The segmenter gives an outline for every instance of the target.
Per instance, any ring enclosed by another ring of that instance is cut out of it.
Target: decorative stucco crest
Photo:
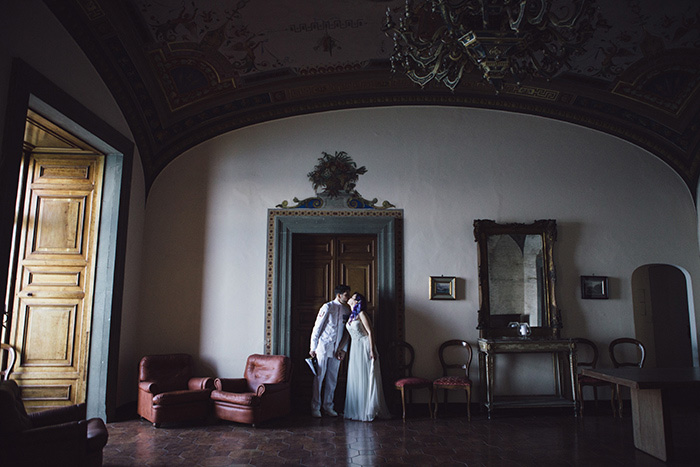
[[[294,196],[293,201],[296,205],[291,205],[286,199],[275,207],[285,209],[375,209],[382,210],[395,207],[395,205],[385,200],[380,207],[376,205],[378,198],[370,200],[363,198],[355,188],[360,175],[365,174],[368,170],[363,166],[359,167],[345,151],[336,151],[334,155],[324,152],[322,157],[318,159],[318,164],[307,175],[317,196],[300,199]]]

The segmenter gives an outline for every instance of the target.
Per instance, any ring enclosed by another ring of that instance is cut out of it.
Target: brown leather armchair
[[[187,354],[170,354],[168,355],[150,355],[142,358],[139,365],[139,391],[137,405],[137,411],[140,416],[152,422],[155,427],[159,427],[163,423],[167,423],[194,420],[206,420],[210,412],[211,403],[210,396],[214,386],[214,379],[210,377],[193,377],[193,366],[192,357]]]
[[[248,357],[243,378],[216,378],[215,383],[215,390],[210,394],[214,404],[214,413],[219,419],[255,425],[267,420],[288,415],[291,411],[291,386],[290,382],[292,368],[290,359],[282,355],[267,355],[253,354]]]
[[[104,422],[97,417],[86,421],[86,403],[27,414],[20,396],[20,389],[14,380],[0,382],[0,465],[15,466],[101,466],[103,449],[108,440],[108,433]]]

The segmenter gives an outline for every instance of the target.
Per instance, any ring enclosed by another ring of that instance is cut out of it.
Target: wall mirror
[[[509,323],[528,323],[532,338],[559,337],[561,319],[555,296],[555,273],[553,259],[553,245],[556,239],[556,220],[538,220],[530,224],[509,223],[499,224],[492,220],[474,220],[474,235],[478,245],[479,308],[478,315],[478,327],[481,337],[510,337],[519,335],[519,328],[509,327]]]

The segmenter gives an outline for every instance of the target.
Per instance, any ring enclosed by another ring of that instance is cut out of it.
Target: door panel
[[[37,304],[33,306],[29,304],[24,312],[26,330],[21,334],[23,338],[21,344],[23,351],[23,363],[25,367],[40,366],[71,367],[73,358],[73,345],[75,338],[76,303],[62,305],[53,303],[48,305]],[[44,339],[48,335],[53,335],[55,339]]]
[[[349,285],[353,291],[358,291],[367,297],[373,310],[373,299],[376,295],[376,235],[324,235],[298,234],[293,237],[291,343],[291,356],[293,364],[293,394],[294,406],[304,410],[310,406],[311,388],[313,376],[303,359],[308,356],[310,336],[319,308],[326,302],[334,298],[333,292],[336,285],[343,283]],[[336,407],[341,410],[344,402],[346,365],[342,364],[336,391]]]
[[[29,411],[81,402],[85,402],[89,338],[92,310],[92,284],[95,262],[97,230],[100,211],[102,178],[104,157],[84,144],[70,146],[70,136],[56,134],[53,138],[42,138],[41,142],[54,141],[55,148],[35,147],[30,148],[26,189],[24,194],[25,208],[18,222],[22,224],[19,247],[20,254],[16,268],[16,286],[11,324],[10,343],[18,349],[19,356],[13,375],[22,389],[25,405]]]

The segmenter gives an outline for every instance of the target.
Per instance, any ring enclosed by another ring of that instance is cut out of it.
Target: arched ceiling
[[[385,0],[226,0],[43,0],[95,65],[125,114],[142,157],[147,189],[165,166],[188,148],[222,133],[256,123],[299,114],[354,107],[410,105],[435,105],[489,108],[538,115],[571,122],[619,136],[652,152],[672,167],[695,195],[700,168],[700,3],[696,0],[653,1],[649,0],[588,0],[595,9],[591,36],[567,69],[551,80],[530,80],[521,86],[507,85],[498,93],[472,69],[453,92],[438,83],[421,88],[401,74],[391,74],[389,60],[394,43],[380,31],[388,7],[400,14],[405,1]]]

